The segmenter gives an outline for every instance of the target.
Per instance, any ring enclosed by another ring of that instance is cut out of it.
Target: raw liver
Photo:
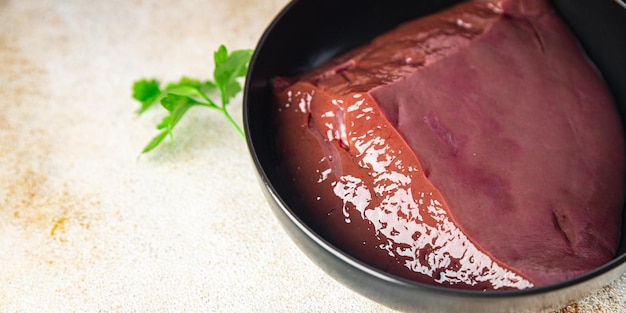
[[[367,263],[408,279],[460,288],[493,289],[523,288],[548,284],[577,276],[611,260],[617,247],[623,200],[624,159],[622,129],[609,93],[575,41],[544,1],[474,1],[404,25],[298,78],[275,80],[278,138],[286,176],[304,215],[314,228],[335,245]]]

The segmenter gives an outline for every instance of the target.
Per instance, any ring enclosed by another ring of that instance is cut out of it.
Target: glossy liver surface
[[[278,78],[274,81],[276,100],[275,114],[284,179],[289,181],[304,216],[314,229],[341,249],[374,266],[409,279],[458,288],[487,289],[519,289],[553,283],[580,275],[613,259],[618,243],[623,190],[624,165],[622,129],[612,100],[601,79],[549,6],[541,1],[474,1],[408,23],[297,78]]]

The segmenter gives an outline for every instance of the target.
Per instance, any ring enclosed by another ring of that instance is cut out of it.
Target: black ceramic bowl
[[[294,0],[279,14],[265,32],[256,49],[248,73],[244,96],[244,121],[249,149],[256,166],[261,185],[276,216],[286,231],[308,257],[335,279],[357,292],[389,307],[405,311],[449,312],[509,312],[534,311],[562,306],[611,282],[626,271],[625,234],[618,256],[608,264],[577,278],[553,285],[518,291],[486,292],[450,289],[405,280],[371,267],[339,250],[313,231],[286,200],[286,189],[277,176],[278,165],[270,113],[272,104],[271,79],[276,76],[289,76],[308,70],[338,54],[367,41],[404,21],[442,9],[460,1],[440,0]],[[626,5],[620,0],[553,0],[552,4],[577,36],[590,57],[603,74],[617,101],[622,118],[626,106]]]

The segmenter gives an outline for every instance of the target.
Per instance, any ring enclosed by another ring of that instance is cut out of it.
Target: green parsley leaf
[[[172,82],[165,85],[164,89],[161,89],[158,81],[154,79],[148,80],[144,78],[133,83],[133,98],[142,104],[137,112],[141,114],[158,101],[168,113],[156,127],[160,131],[144,148],[142,153],[146,153],[157,147],[169,135],[172,145],[174,142],[173,129],[192,106],[202,106],[214,109],[222,113],[227,120],[241,137],[245,137],[244,133],[226,110],[227,105],[242,89],[239,79],[245,77],[252,54],[252,50],[236,50],[229,54],[225,46],[221,45],[213,54],[215,66],[213,73],[213,80],[199,80],[184,76],[177,82]],[[216,90],[220,97],[220,106],[209,95],[215,94]]]
[[[151,80],[144,79],[136,81],[133,85],[133,98],[140,102],[141,106],[138,111],[138,115],[142,113],[155,103],[158,98],[161,94],[161,90],[157,81],[153,79]]]
[[[146,153],[152,150],[158,146],[168,134],[168,132],[167,131],[163,131],[158,135],[153,138],[144,148],[142,151],[142,153]]]
[[[222,106],[226,106],[232,98],[234,98],[242,89],[237,79],[246,75],[249,61],[252,55],[252,50],[237,50],[228,55],[226,48],[222,45],[214,55],[215,64],[214,77],[215,84],[220,91]]]

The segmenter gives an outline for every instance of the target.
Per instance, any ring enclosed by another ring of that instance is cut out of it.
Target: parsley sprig
[[[221,112],[239,135],[244,138],[244,133],[231,116],[226,108],[230,102],[242,89],[239,78],[245,77],[253,50],[236,50],[229,53],[223,44],[214,53],[214,63],[213,80],[201,80],[183,77],[177,82],[168,84],[162,89],[157,79],[143,79],[133,82],[133,96],[141,105],[137,112],[141,114],[151,107],[156,103],[160,103],[169,113],[156,127],[159,132],[143,149],[142,154],[154,150],[168,135],[173,145],[175,143],[172,130],[191,107],[200,106],[211,108]],[[215,94],[216,90],[220,97],[219,105],[208,95]]]

